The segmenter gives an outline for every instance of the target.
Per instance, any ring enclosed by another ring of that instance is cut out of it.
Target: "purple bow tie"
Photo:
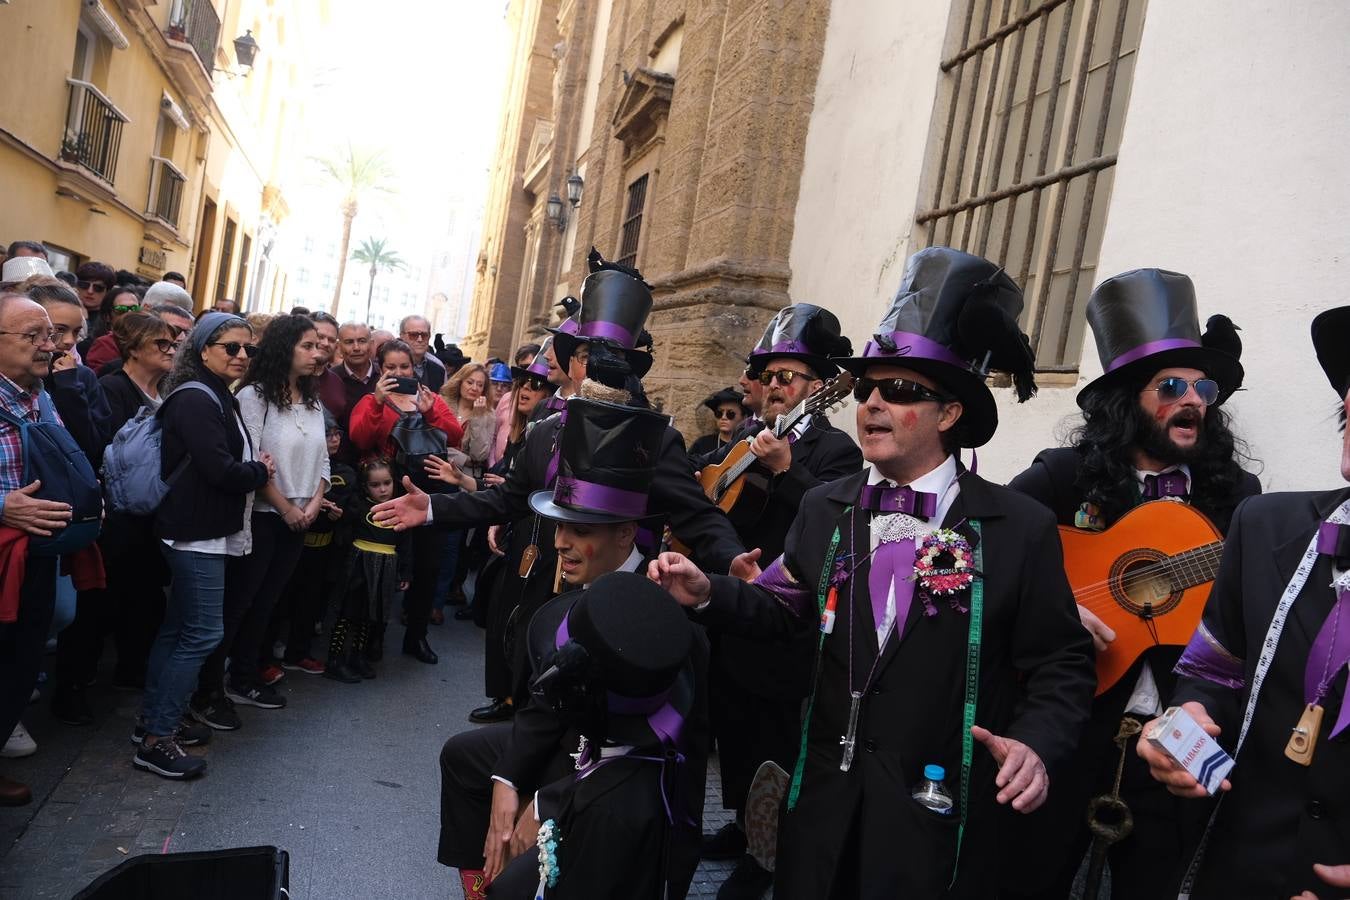
[[[1186,497],[1188,493],[1188,479],[1184,473],[1178,471],[1157,475],[1149,474],[1144,477],[1143,494],[1144,499],[1158,499],[1168,497]]]
[[[895,487],[879,485],[865,485],[862,489],[859,503],[864,509],[884,514],[903,513],[927,521],[935,515],[937,508],[937,496],[931,493],[915,491],[908,487]]]
[[[551,412],[560,412],[566,410],[566,400],[560,397],[555,394],[547,399],[545,402],[546,409]]]

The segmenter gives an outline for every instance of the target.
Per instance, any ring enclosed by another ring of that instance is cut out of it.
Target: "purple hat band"
[[[611,322],[599,321],[580,324],[576,332],[576,337],[607,339],[618,342],[627,349],[633,349],[636,345],[636,337],[623,327]]]
[[[1106,373],[1112,372],[1128,364],[1148,356],[1170,350],[1179,349],[1202,349],[1202,343],[1193,340],[1182,338],[1168,338],[1143,344],[1113,359],[1105,368]]]
[[[547,377],[549,373],[549,368],[544,353],[539,353],[534,360],[525,370],[527,373],[541,377]]]
[[[559,476],[555,484],[554,503],[583,511],[595,510],[614,515],[630,516],[634,519],[646,516],[648,498],[645,493],[625,490],[606,485],[584,481],[568,476]]]
[[[908,332],[896,331],[889,334],[896,347],[895,351],[888,350],[874,341],[868,341],[863,352],[863,359],[887,359],[904,358],[927,359],[944,363],[963,369],[969,369],[970,365],[944,345],[924,336]]]

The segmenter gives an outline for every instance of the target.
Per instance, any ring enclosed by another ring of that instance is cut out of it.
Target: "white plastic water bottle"
[[[912,797],[919,804],[936,813],[944,815],[952,813],[953,799],[943,783],[946,771],[941,766],[930,764],[925,766],[923,771],[924,779],[913,790]]]

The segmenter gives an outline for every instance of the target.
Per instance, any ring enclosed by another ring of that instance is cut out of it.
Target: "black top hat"
[[[577,324],[576,333],[568,334],[560,329],[555,335],[554,349],[559,365],[565,370],[577,345],[582,342],[602,342],[618,349],[626,356],[636,377],[641,378],[649,371],[652,363],[652,355],[636,349],[653,304],[650,288],[635,270],[604,261],[593,247],[590,259],[591,272],[582,284],[580,309],[574,317]]]
[[[531,656],[546,664],[532,688],[547,700],[562,696],[584,694],[599,700],[604,710],[604,734],[587,736],[639,747],[678,742],[678,724],[692,709],[695,693],[695,675],[691,652],[695,635],[688,618],[669,593],[638,573],[616,572],[599,577],[587,588],[544,606],[532,621],[529,631]]]
[[[547,353],[554,340],[553,336],[544,338],[539,350],[530,364],[526,367],[510,366],[511,375],[515,378],[527,378],[534,377],[546,379],[549,372],[547,362]]]
[[[963,447],[980,447],[993,436],[998,423],[997,406],[985,380],[991,369],[1012,374],[1020,403],[1035,394],[1034,355],[1017,321],[1023,305],[1022,291],[1002,269],[986,259],[945,247],[929,247],[909,257],[902,282],[872,340],[867,343],[862,356],[839,361],[841,366],[859,376],[871,365],[899,365],[931,378],[963,404],[963,410],[954,434]]]
[[[668,424],[667,417],[649,410],[574,397],[567,402],[566,417],[559,440],[559,468],[553,491],[537,491],[528,498],[533,510],[548,519],[585,524],[602,524],[635,521],[648,517],[648,496]]]
[[[727,387],[708,396],[701,404],[716,413],[720,406],[727,404],[736,404],[745,409],[743,395],[732,387]]]
[[[807,303],[800,303],[782,308],[769,322],[762,337],[747,359],[751,376],[759,375],[770,360],[776,358],[797,359],[807,364],[818,377],[828,378],[837,373],[838,367],[832,358],[845,357],[852,353],[852,345],[848,338],[841,334],[841,326],[836,316],[827,309]]]
[[[1350,386],[1350,305],[1324,311],[1314,318],[1311,327],[1312,338],[1318,360],[1339,398],[1343,401]]]
[[[1220,385],[1216,405],[1223,403],[1242,383],[1243,369],[1237,357],[1213,346],[1216,335],[1211,329],[1200,335],[1194,286],[1186,275],[1153,268],[1131,270],[1104,281],[1094,289],[1085,310],[1105,373],[1085,386],[1076,397],[1081,408],[1090,392],[1141,382],[1162,368],[1179,367],[1199,369]]]

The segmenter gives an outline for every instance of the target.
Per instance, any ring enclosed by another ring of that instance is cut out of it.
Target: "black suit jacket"
[[[858,472],[863,466],[862,454],[856,443],[845,433],[831,425],[828,420],[817,415],[802,436],[792,444],[792,464],[786,472],[775,477],[757,463],[748,474],[764,478],[769,494],[763,512],[751,526],[737,531],[742,543],[748,548],[761,548],[761,567],[782,554],[786,536],[808,489]],[[797,635],[784,641],[765,642],[731,634],[718,636],[714,662],[715,677],[729,676],[743,688],[759,696],[783,699],[801,698],[809,691],[813,642],[812,634]]]
[[[1193,898],[1287,898],[1307,889],[1322,897],[1341,895],[1321,882],[1312,871],[1312,863],[1342,864],[1350,862],[1350,732],[1329,740],[1332,725],[1346,699],[1347,681],[1344,667],[1334,678],[1324,708],[1323,726],[1309,768],[1286,759],[1284,747],[1304,708],[1304,671],[1312,643],[1335,603],[1332,558],[1319,556],[1303,589],[1293,603],[1256,708],[1251,728],[1231,777],[1233,789],[1221,802]],[[1204,627],[1228,652],[1240,660],[1245,684],[1240,691],[1201,678],[1182,676],[1172,702],[1200,701],[1222,730],[1219,740],[1231,753],[1238,734],[1261,648],[1278,602],[1319,525],[1350,495],[1350,488],[1326,493],[1277,493],[1249,499],[1238,508],[1229,531],[1220,570],[1203,616]]]
[[[804,775],[798,806],[783,815],[774,895],[781,900],[824,897],[842,876],[836,868],[848,864],[847,842],[857,842],[865,896],[937,897],[946,891],[956,852],[956,816],[936,816],[911,800],[911,789],[927,764],[943,765],[954,793],[959,779],[968,618],[938,599],[938,615],[927,617],[916,597],[899,641],[893,637],[880,659],[868,592],[869,515],[854,506],[868,475],[864,472],[809,490],[787,537],[782,563],[802,589],[794,609],[762,587],[715,576],[711,603],[695,617],[713,627],[753,634],[783,634],[817,629],[816,591],[833,531],[840,529],[839,555],[847,556],[852,575],[839,588],[838,614],[832,635],[826,636],[808,731]],[[1065,577],[1058,537],[1050,513],[1030,499],[966,472],[944,524],[976,540],[968,519],[981,520],[985,611],[976,722],[997,734],[1027,743],[1052,773],[1069,754],[1088,715],[1095,682],[1091,642],[1080,624]],[[993,897],[999,873],[990,862],[1013,813],[995,803],[993,758],[977,744],[960,874],[951,896]],[[849,646],[853,645],[855,690],[875,663],[876,675],[862,702],[855,761],[849,773],[840,771],[840,739],[846,730],[850,705]]]

